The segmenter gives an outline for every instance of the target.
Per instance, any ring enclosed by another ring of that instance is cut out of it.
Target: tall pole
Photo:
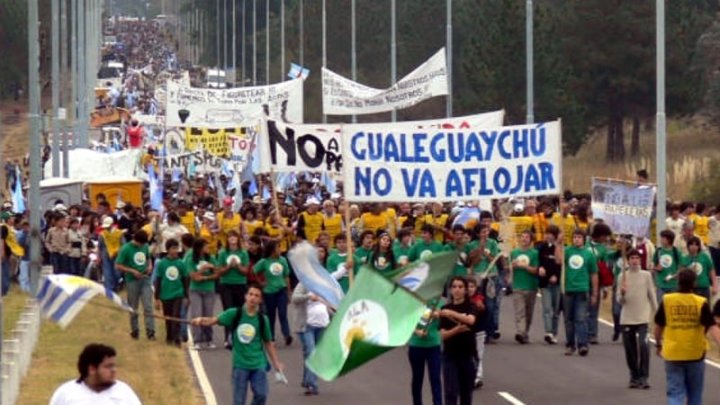
[[[390,85],[392,86],[396,83],[397,67],[397,58],[396,35],[396,0],[391,0],[391,66],[391,72]],[[397,110],[393,108],[391,115],[391,119],[394,123],[397,119]]]
[[[285,67],[285,0],[280,0],[281,5],[280,12],[280,17],[281,21],[280,22],[281,28],[280,39],[281,43],[280,60],[280,81],[283,81],[285,77],[284,71]]]
[[[326,4],[326,0],[322,0],[322,66],[324,69],[327,65],[327,23]],[[325,123],[327,122],[327,115],[323,113],[322,118],[322,122]]]
[[[227,27],[228,29],[227,22],[227,0],[223,0],[223,70],[226,70],[228,65],[228,48]]]
[[[69,105],[72,121],[73,146],[77,146],[78,138],[79,99],[79,74],[78,57],[79,53],[78,44],[78,30],[79,26],[78,21],[78,0],[71,0],[71,20],[72,24],[71,31],[71,54],[72,52],[71,63],[72,78],[71,99]]]
[[[237,0],[232,0],[232,63],[234,75],[233,76],[234,81],[233,86],[235,86],[237,81],[237,50],[236,46],[237,32],[237,26],[236,22],[237,18],[236,7]]]
[[[526,79],[527,111],[526,122],[529,124],[534,122],[534,53],[533,2],[532,0],[527,0],[526,3]]]
[[[40,91],[39,68],[39,35],[38,4],[37,0],[28,0],[28,58],[28,79],[30,134],[30,165],[29,169],[30,179],[28,194],[28,204],[30,212],[30,270],[31,292],[34,297],[37,290],[40,265],[40,212],[38,208],[40,204],[39,186],[41,171],[40,151],[41,147],[40,118]]]
[[[215,29],[216,37],[216,69],[220,69],[221,64],[220,59],[221,57],[220,46],[220,2],[222,0],[216,0],[216,25]],[[218,76],[218,88],[219,86],[219,74]]]
[[[356,82],[357,80],[357,71],[356,48],[356,0],[351,0],[351,72],[352,80]],[[356,124],[357,120],[356,115],[352,115],[352,122]]]
[[[252,25],[253,31],[253,86],[257,86],[257,0],[253,0],[253,21]]]
[[[270,85],[270,22],[270,0],[265,0],[266,7],[265,8],[265,21],[266,25],[265,27],[266,33],[265,37],[266,41],[265,46],[265,79],[266,85]]]
[[[51,0],[52,32],[51,46],[52,46],[51,54],[52,62],[51,72],[52,123],[52,143],[51,147],[52,163],[52,177],[59,177],[60,171],[60,152],[59,154],[60,143],[58,115],[58,110],[60,102],[59,86],[60,72],[60,51],[59,47],[60,37],[60,21],[59,14],[60,0]]]
[[[300,66],[304,67],[304,0],[299,0],[299,60]]]
[[[242,32],[241,39],[241,48],[242,70],[242,77],[243,87],[246,83],[246,23],[246,0],[243,0],[242,5],[242,21],[241,28]]]
[[[657,76],[656,89],[657,97],[656,104],[657,108],[656,119],[656,128],[657,132],[656,147],[657,194],[656,222],[657,240],[661,240],[659,234],[665,227],[667,191],[666,178],[666,121],[665,90],[665,0],[656,0],[656,64]]]
[[[60,0],[60,47],[61,63],[60,76],[64,78],[68,78],[68,66],[71,61],[70,55],[68,51],[68,20],[67,9],[68,7],[67,0]],[[60,91],[61,106],[65,108],[65,118],[61,123],[61,131],[63,135],[61,152],[62,150],[62,177],[68,177],[68,134],[69,130],[68,126],[67,109],[69,106],[73,105],[72,100],[68,100],[68,94],[61,86]]]
[[[446,42],[447,70],[448,90],[448,94],[446,98],[446,117],[451,118],[453,115],[453,110],[452,99],[453,95],[452,86],[452,73],[453,65],[452,61],[453,57],[452,48],[452,0],[446,0]]]
[[[86,81],[87,63],[78,63],[78,113],[77,138],[79,147],[84,147],[88,144],[85,140],[86,135],[85,130],[85,121],[86,111],[85,107],[86,97]],[[86,13],[85,0],[78,0],[78,56],[86,57],[86,22],[87,24]]]

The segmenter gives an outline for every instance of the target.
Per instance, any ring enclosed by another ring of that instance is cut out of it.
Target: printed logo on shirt
[[[340,325],[340,332],[339,337],[344,356],[347,356],[354,340],[358,340],[381,345],[386,344],[389,338],[389,330],[388,315],[381,305],[373,301],[364,299],[355,302],[349,307],[344,315]]]
[[[430,250],[425,250],[421,252],[420,257],[421,260],[426,260],[431,256],[433,252]]]
[[[409,259],[408,256],[404,255],[403,255],[398,258],[398,264],[399,262],[400,266],[403,266],[409,263]]]
[[[245,344],[249,344],[254,338],[256,334],[255,328],[252,324],[244,323],[238,326],[236,330],[236,335],[239,342]]]
[[[529,257],[528,256],[524,254],[519,254],[521,255],[518,255],[516,259],[515,259],[518,265],[522,266],[526,266],[529,265],[530,261]]]
[[[348,277],[347,272],[346,264],[343,262],[338,265],[337,270],[342,272],[346,274],[343,275],[343,279],[344,278]]]
[[[271,274],[275,276],[279,276],[282,275],[283,271],[283,266],[279,263],[275,262],[270,265],[269,270]]]
[[[387,267],[389,264],[385,257],[378,257],[375,262],[375,267],[379,269],[383,269]]]
[[[144,266],[146,263],[146,256],[144,252],[136,252],[133,258],[134,261],[136,265],[140,266]]]
[[[702,263],[698,262],[694,262],[689,266],[689,270],[690,269],[696,273],[696,275],[701,275],[703,272],[703,267]]]
[[[467,257],[468,255],[464,252],[460,252],[458,256],[458,259],[456,263],[457,265],[464,266],[467,262]]]
[[[232,254],[233,255],[229,255],[226,260],[226,265],[231,265],[233,261],[237,263],[237,264],[241,263],[239,256]]]
[[[672,255],[668,254],[662,254],[659,259],[659,263],[662,268],[670,268],[673,264],[673,259]]]
[[[173,281],[177,280],[179,276],[179,272],[178,268],[174,266],[171,266],[166,269],[166,278],[171,281]]]
[[[568,262],[571,268],[577,270],[582,268],[584,264],[584,258],[580,255],[573,255],[569,258]]]

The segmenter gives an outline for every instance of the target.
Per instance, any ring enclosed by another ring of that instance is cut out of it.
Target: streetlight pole
[[[526,3],[526,83],[527,111],[526,122],[529,124],[534,122],[534,49],[533,6],[533,0],[527,0]]]
[[[351,0],[351,72],[352,80],[356,82],[357,80],[357,69],[356,46],[356,0]],[[352,115],[352,122],[356,124],[357,120],[356,115]]]
[[[30,214],[30,272],[31,290],[32,296],[36,293],[39,279],[40,263],[40,201],[39,187],[41,172],[40,94],[39,65],[39,35],[38,4],[37,0],[28,0],[28,78],[29,112],[28,116],[30,123],[30,154],[29,158],[30,164],[29,170],[30,176],[28,195]]]
[[[281,43],[280,60],[280,81],[283,81],[285,77],[284,71],[285,67],[285,0],[280,0],[281,5],[280,12],[280,17],[281,21],[280,22],[281,28],[280,39]]]
[[[390,85],[392,86],[396,83],[397,65],[397,58],[396,35],[396,0],[391,0],[391,42],[390,46],[391,50],[391,74]],[[394,107],[391,113],[391,121],[396,123],[397,117],[397,111]]]
[[[300,66],[304,68],[304,0],[299,0],[299,54]]]
[[[257,86],[257,0],[253,0],[253,25],[252,23],[253,29],[253,86]]]
[[[326,69],[327,63],[327,25],[326,0],[322,0],[322,67]],[[322,122],[325,123],[327,122],[327,115],[323,113],[322,118]]]
[[[665,228],[667,191],[666,178],[666,121],[665,88],[665,0],[656,0],[656,46],[657,50],[656,55],[656,90],[657,96],[656,105],[657,109],[656,116],[656,160],[657,182],[657,197],[656,220],[657,240],[660,240],[659,232]]]
[[[452,77],[453,63],[452,40],[452,0],[446,0],[446,38],[447,68],[448,90],[448,94],[446,98],[446,117],[449,118],[453,116],[453,101],[452,103],[453,93]]]
[[[59,177],[60,173],[60,141],[58,115],[58,110],[60,102],[59,86],[60,72],[60,52],[59,47],[60,37],[60,18],[59,14],[60,0],[51,0],[52,32],[51,47],[52,45],[51,55],[52,63],[51,72],[52,123],[52,143],[51,147],[52,165],[52,177]]]
[[[266,32],[265,39],[266,37],[265,50],[265,79],[266,85],[270,85],[270,0],[265,0],[265,10],[266,14],[265,16],[266,28]]]

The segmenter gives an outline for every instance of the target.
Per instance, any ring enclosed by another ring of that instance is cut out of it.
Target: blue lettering
[[[480,159],[486,161],[491,160],[494,149],[494,147],[498,134],[495,130],[491,132],[480,132],[479,134],[482,139],[486,145],[485,156]]]
[[[469,195],[471,194],[476,185],[476,182],[473,176],[477,173],[477,169],[466,168],[462,170],[462,172],[464,179],[464,183],[465,193]]]
[[[516,158],[522,157],[524,158],[528,157],[529,153],[528,136],[528,128],[524,128],[521,130],[513,130],[513,157]]]
[[[397,162],[399,161],[398,148],[395,138],[392,134],[387,134],[387,138],[386,136],[385,140],[384,152],[385,156],[385,161],[390,162],[392,161]]]
[[[489,196],[493,195],[493,191],[489,188],[488,189],[487,174],[487,169],[482,167],[479,171],[480,181],[480,189],[478,194],[481,196]]]
[[[412,169],[412,177],[409,176],[408,171],[411,169],[404,168],[400,168],[407,196],[411,197],[415,196],[418,188],[419,178],[419,169]]]
[[[536,167],[532,164],[529,164],[526,171],[526,178],[525,182],[524,191],[527,192],[534,190],[542,190],[542,186],[540,182],[540,176]]]
[[[408,157],[407,153],[406,136],[405,134],[400,134],[400,162],[412,162],[412,160]]]
[[[465,160],[468,161],[475,159],[478,161],[483,161],[484,159],[482,155],[482,149],[477,133],[473,132],[468,135],[467,143],[465,153]]]
[[[386,196],[390,191],[392,187],[392,182],[389,171],[385,168],[379,168],[373,177],[373,187],[375,192],[379,196]],[[381,186],[381,180],[384,184],[384,187]]]
[[[449,159],[454,163],[459,163],[463,161],[464,155],[464,135],[461,131],[460,133],[448,133],[448,151]],[[457,145],[455,142],[457,139]]]
[[[435,197],[437,196],[435,187],[435,183],[433,178],[432,173],[429,169],[425,169],[422,174],[419,193],[421,197]]]
[[[432,137],[430,145],[430,152],[433,159],[437,162],[445,162],[446,158],[445,150],[441,149],[438,152],[437,145],[443,138],[445,134],[439,133]]]
[[[464,195],[462,185],[459,176],[458,172],[455,170],[450,170],[447,177],[446,186],[445,197],[461,197]]]
[[[501,157],[505,159],[511,159],[512,155],[506,149],[504,144],[506,139],[510,137],[510,130],[506,130],[504,131],[503,131],[499,134],[497,142],[498,146],[498,150]]]
[[[542,181],[542,190],[550,190],[556,187],[553,175],[553,164],[546,162],[542,162],[538,164],[540,170],[540,174]]]
[[[364,174],[361,168],[357,167],[355,169],[355,195],[363,195],[368,196],[371,192],[371,169],[367,167],[364,170]]]
[[[541,124],[531,132],[531,152],[533,156],[542,156],[545,152],[547,147],[546,142],[546,132],[545,123]]]
[[[356,160],[365,160],[365,151],[359,151],[357,148],[357,143],[359,139],[365,136],[364,132],[359,132],[352,136],[351,141],[351,150],[353,155]]]
[[[496,170],[494,174],[493,180],[493,184],[495,191],[499,194],[506,194],[510,187],[510,182],[511,176],[509,172],[506,168],[502,167]]]
[[[510,191],[510,195],[516,194],[522,188],[523,182],[523,166],[521,165],[517,165],[516,167],[517,171],[517,175],[516,184]]]
[[[369,157],[368,155],[369,160],[374,161],[380,160],[382,157],[382,147],[381,143],[382,135],[381,133],[368,133],[368,143]]]
[[[429,157],[425,155],[425,146],[422,144],[427,137],[427,133],[413,133],[414,155],[414,162],[419,163],[429,163]]]

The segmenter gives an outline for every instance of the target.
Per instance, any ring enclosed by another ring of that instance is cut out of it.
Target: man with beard
[[[50,400],[50,405],[59,405],[85,403],[119,403],[131,405],[140,405],[141,401],[131,387],[116,378],[116,352],[114,348],[100,344],[88,344],[79,356],[78,364],[79,378],[66,382],[57,389]]]

